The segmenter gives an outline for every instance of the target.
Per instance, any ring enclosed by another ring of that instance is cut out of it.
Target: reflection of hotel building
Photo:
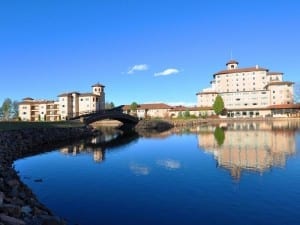
[[[62,154],[75,156],[86,153],[91,153],[93,154],[93,158],[95,162],[101,162],[105,160],[105,150],[101,147],[88,147],[83,143],[79,143],[81,144],[75,144],[64,147],[59,149]],[[96,144],[104,140],[104,138],[100,136],[99,136],[92,138],[92,139],[90,143],[92,144]]]
[[[222,145],[219,146],[213,132],[200,132],[198,137],[199,147],[203,148],[205,151],[213,153],[220,166],[229,169],[233,177],[239,178],[240,174],[243,169],[248,170],[260,171],[261,172],[273,166],[284,166],[286,161],[286,156],[290,155],[295,153],[295,131],[280,128],[276,129],[272,124],[259,123],[253,124],[249,123],[245,124],[239,123],[228,126],[225,132],[225,139]]]
[[[271,72],[267,69],[258,66],[246,68],[238,68],[238,61],[231,60],[226,64],[227,69],[215,73],[211,82],[211,87],[202,90],[201,92],[197,93],[198,107],[211,107],[213,104],[217,95],[220,95],[223,99],[225,107],[227,110],[227,116],[232,117],[244,117],[251,116],[249,117],[274,115],[272,116],[281,115],[285,115],[299,111],[299,106],[292,104],[294,103],[293,88],[293,82],[283,81],[283,73],[279,72]]]
[[[85,93],[73,92],[61,94],[58,97],[58,101],[39,100],[35,100],[31,98],[24,98],[22,102],[19,103],[19,116],[21,120],[26,121],[53,121],[64,120],[70,117],[77,116],[86,113],[98,111],[105,109],[105,99],[104,86],[98,83],[92,86],[92,93]]]

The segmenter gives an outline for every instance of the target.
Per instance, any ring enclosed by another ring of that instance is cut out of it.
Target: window
[[[80,101],[83,101],[83,98],[80,98]]]
[[[66,105],[62,105],[63,109],[65,106]]]

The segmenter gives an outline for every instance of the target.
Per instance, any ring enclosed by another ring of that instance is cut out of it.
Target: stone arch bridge
[[[138,122],[139,121],[138,118],[124,113],[122,111],[122,107],[124,106],[119,106],[112,109],[106,110],[101,110],[101,111],[84,114],[74,117],[68,119],[71,120],[80,120],[86,124],[87,125],[97,121],[108,119],[115,120],[117,120],[123,123],[123,127],[127,127],[125,126],[131,127],[135,126]]]

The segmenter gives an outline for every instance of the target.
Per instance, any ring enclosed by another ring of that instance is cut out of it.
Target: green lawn
[[[84,124],[76,121],[65,121],[47,122],[32,122],[14,121],[8,121],[10,122],[5,121],[1,121],[0,124],[0,131],[8,130],[12,130],[28,128],[45,127],[79,127],[84,126]]]

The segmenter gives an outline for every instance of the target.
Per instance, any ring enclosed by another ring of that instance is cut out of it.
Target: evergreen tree
[[[224,143],[225,137],[225,133],[223,129],[219,127],[216,127],[215,131],[214,132],[214,136],[219,146],[220,146]]]
[[[224,103],[223,98],[219,95],[218,94],[214,102],[213,107],[214,112],[218,115],[220,115],[224,110]]]

